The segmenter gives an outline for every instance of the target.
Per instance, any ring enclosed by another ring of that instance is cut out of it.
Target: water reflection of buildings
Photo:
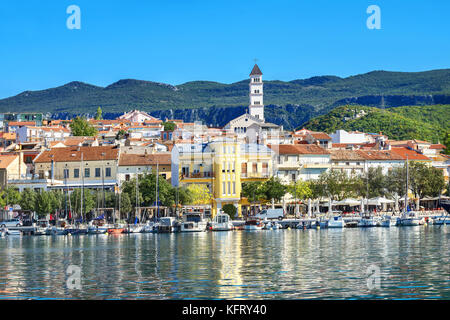
[[[236,232],[232,233],[228,232],[218,232],[213,234],[214,238],[212,242],[217,246],[213,249],[216,250],[217,258],[220,264],[217,281],[218,285],[217,292],[219,299],[227,299],[238,297],[243,294],[243,288],[242,286],[244,283],[241,275],[244,265],[243,266],[241,247],[242,249],[242,232]]]

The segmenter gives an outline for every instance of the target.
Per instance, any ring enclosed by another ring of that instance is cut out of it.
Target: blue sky
[[[103,86],[124,78],[131,78],[176,84],[197,80],[206,80],[230,83],[247,78],[256,57],[266,79],[291,80],[320,75],[349,76],[374,70],[419,71],[450,67],[450,0],[421,1],[407,0],[351,0],[339,1],[311,0],[241,1],[229,0],[145,0],[110,1],[96,0],[1,0],[0,5],[0,99],[28,90],[38,90],[61,85],[71,81],[80,81]],[[381,30],[370,30],[366,27],[367,7],[374,4],[381,8]],[[81,8],[81,30],[68,30],[66,8],[73,3]]]

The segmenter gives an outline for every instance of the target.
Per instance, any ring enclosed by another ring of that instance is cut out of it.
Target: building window
[[[74,178],[79,178],[79,169],[77,168],[75,169],[74,170]]]
[[[100,168],[95,168],[95,177],[100,177]]]
[[[90,176],[90,168],[85,168],[85,172],[84,176],[87,178],[91,177]]]
[[[226,195],[226,184],[224,181],[222,184],[222,190],[223,188],[222,192],[222,195]]]
[[[231,182],[228,182],[228,195],[231,195]]]
[[[126,173],[125,178],[126,181],[130,181],[130,176],[131,175],[127,174]]]
[[[253,163],[252,166],[253,164],[252,171],[252,172],[256,173],[258,171],[257,168],[257,163]]]
[[[69,177],[69,169],[64,169],[64,179],[70,178]]]
[[[111,168],[107,167],[105,173],[106,177],[111,177]]]
[[[233,182],[233,195],[237,194],[236,193],[236,184],[237,183]]]

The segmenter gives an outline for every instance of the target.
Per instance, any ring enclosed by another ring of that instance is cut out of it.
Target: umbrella
[[[363,213],[364,213],[364,198],[361,198],[360,203],[361,208],[360,212]]]
[[[311,200],[312,199],[308,198],[308,216],[310,217],[312,215]]]
[[[347,198],[349,199],[345,199],[337,202],[333,205],[340,205],[355,206],[360,205],[360,201],[356,200],[357,199]]]
[[[328,205],[328,213],[330,213],[331,215],[332,211],[332,201],[330,197]]]
[[[368,204],[371,205],[375,205],[379,206],[383,204],[394,203],[396,202],[394,200],[390,200],[383,197],[377,197],[375,198],[369,199]]]

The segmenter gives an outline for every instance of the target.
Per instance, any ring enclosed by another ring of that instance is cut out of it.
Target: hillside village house
[[[58,180],[59,184],[54,188],[62,188],[66,187],[79,188],[83,186],[87,188],[98,188],[113,189],[117,182],[116,180],[119,157],[119,147],[115,146],[100,146],[96,147],[75,147],[55,148],[44,151],[34,159],[35,170],[40,179],[49,179],[52,181]]]
[[[22,126],[16,130],[17,138],[18,143],[29,142],[42,142],[46,144],[50,142],[57,141],[62,141],[67,138],[70,137],[71,133],[70,129],[65,128],[60,126],[54,127],[46,127],[26,126]]]
[[[330,162],[330,152],[314,144],[297,144],[295,145],[270,145],[270,148],[276,153],[276,161],[275,168],[276,176],[285,184],[289,184],[301,180],[305,181],[317,179],[320,175],[331,167]]]
[[[405,160],[403,157],[391,151],[379,150],[331,150],[331,161],[333,170],[339,170],[346,173],[349,176],[356,176],[365,174],[371,168],[376,168],[381,167],[383,174],[387,174],[392,168],[404,166]]]
[[[26,174],[26,165],[23,160],[22,156],[15,154],[9,155],[0,155],[0,188],[3,188],[7,186],[9,181],[16,179],[18,179]]]
[[[155,174],[159,171],[159,176],[165,179],[171,179],[171,153],[159,154],[146,154],[120,153],[119,165],[117,175],[117,180],[120,186],[125,181],[129,181],[135,178],[138,173],[139,175],[145,174]]]

